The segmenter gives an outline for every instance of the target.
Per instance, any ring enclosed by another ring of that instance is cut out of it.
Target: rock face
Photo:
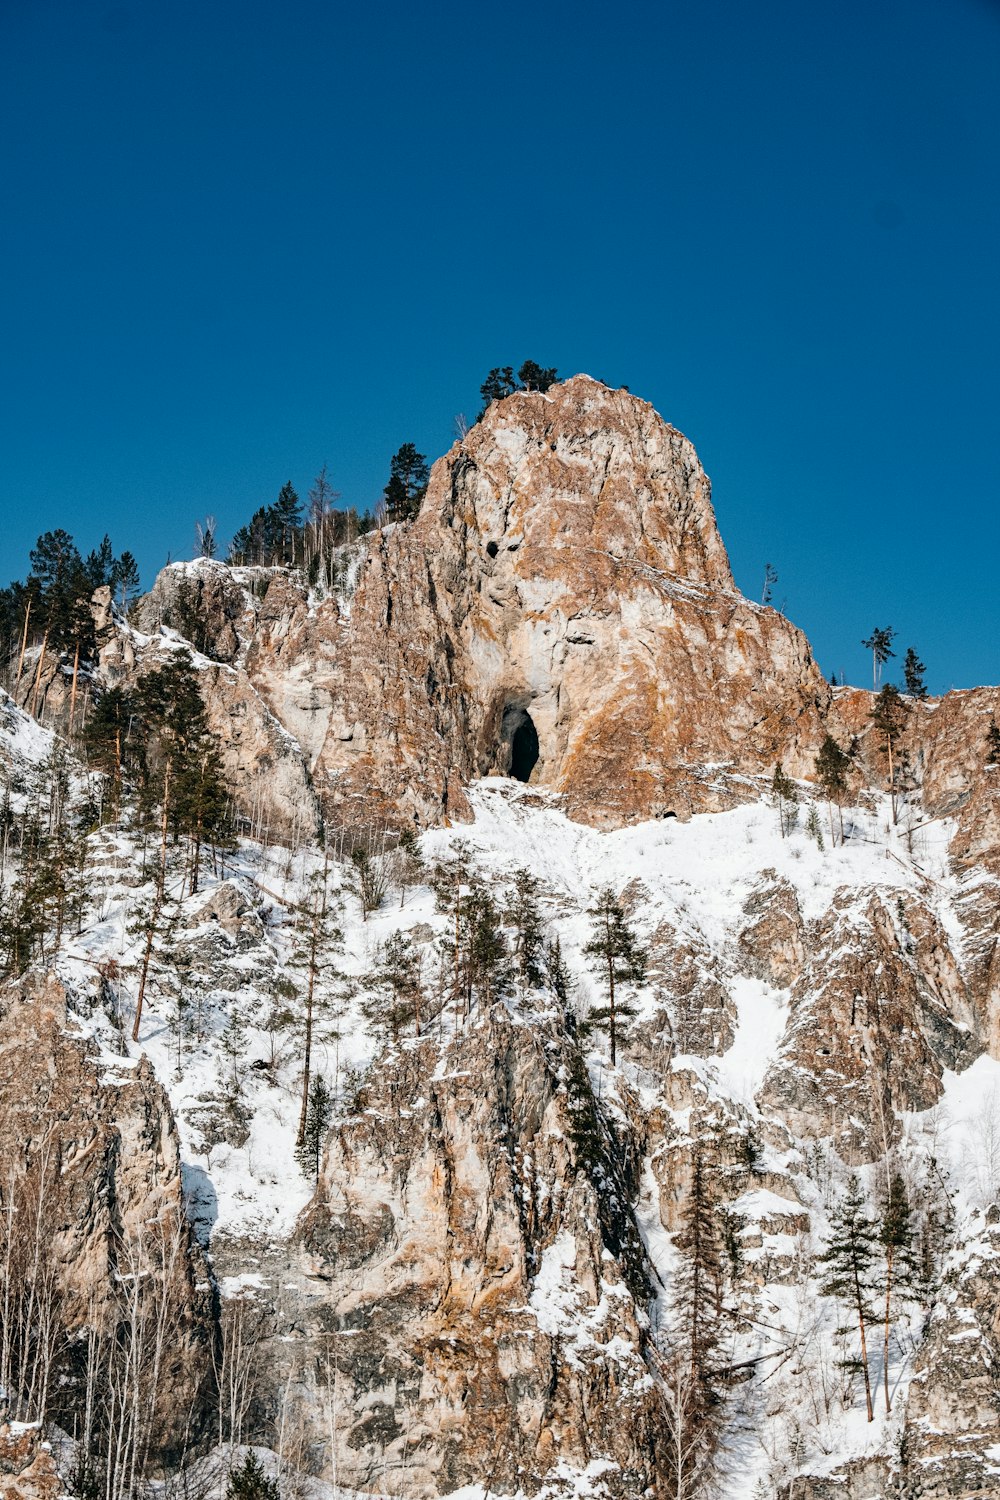
[[[900,897],[893,911],[879,894],[845,890],[810,935],[809,958],[793,984],[791,1014],[778,1056],[764,1080],[760,1102],[799,1135],[828,1137],[846,1161],[874,1160],[898,1140],[900,1112],[932,1108],[939,1095],[942,1067],[963,1070],[979,1052],[969,997],[945,935],[931,912],[918,902]]]
[[[573,817],[610,826],[653,815],[681,817],[745,799],[780,755],[793,774],[807,774],[830,694],[802,634],[776,611],[751,604],[736,589],[710,503],[710,486],[691,444],[642,400],[579,375],[542,393],[522,393],[492,405],[483,420],[435,466],[419,518],[363,538],[341,564],[350,584],[339,596],[310,602],[297,578],[281,569],[230,569],[206,561],[166,569],[136,616],[143,630],[178,629],[211,659],[245,676],[301,749],[327,811],[339,822],[435,823],[468,815],[464,787],[472,777],[508,772],[564,794]],[[214,723],[227,743],[226,712],[255,721],[232,682],[217,670],[211,690]],[[270,772],[242,757],[246,776]]]
[[[377,1483],[391,1494],[439,1494],[488,1476],[501,1491],[537,1487],[560,1461],[579,1468],[617,1464],[608,1494],[641,1495],[663,1469],[657,1451],[663,1423],[648,1365],[647,1266],[629,1205],[636,1192],[636,1158],[602,1126],[578,1056],[558,1029],[533,1034],[498,1007],[485,1027],[455,1040],[432,1077],[420,1047],[398,1059],[360,1099],[361,1113],[337,1131],[328,1148],[317,1193],[299,1231],[312,1368],[338,1373],[342,1426],[335,1466],[341,1482],[367,1491]],[[322,1410],[332,1396],[328,1389],[315,1403]]]
[[[995,1495],[1000,1471],[996,1438],[1000,1429],[1000,1389],[996,1377],[1000,1352],[1000,1299],[998,1275],[1000,1268],[1000,1208],[994,1207],[947,1270],[943,1297],[936,1308],[927,1338],[918,1355],[907,1408],[908,1442],[904,1494],[926,1497]]]
[[[36,1424],[0,1422],[0,1500],[58,1500],[63,1493],[63,1485],[48,1444],[43,1441],[42,1432]]]
[[[204,1419],[201,1388],[212,1323],[206,1269],[188,1228],[182,1194],[178,1141],[168,1100],[145,1059],[136,1064],[100,1056],[92,1043],[73,1037],[64,988],[53,977],[38,977],[0,990],[0,1158],[4,1165],[4,1200],[17,1210],[3,1226],[4,1249],[28,1293],[55,1309],[67,1331],[100,1326],[110,1331],[135,1314],[137,1328],[161,1323],[172,1335],[160,1367],[157,1418],[150,1427],[151,1448],[169,1458],[183,1434],[176,1428],[178,1414],[186,1413],[194,1434]],[[72,1412],[77,1380],[87,1378],[65,1351],[58,1351],[60,1379],[53,1379],[51,1409],[58,1417],[65,1402]],[[122,1301],[119,1289],[132,1283],[143,1288],[137,1302]],[[44,1264],[38,1270],[33,1248],[36,1232],[45,1248]]]
[[[479,424],[434,467],[422,511],[413,526],[386,530],[373,545],[352,605],[349,635],[354,660],[335,727],[320,752],[321,770],[341,797],[373,784],[391,805],[411,808],[423,822],[464,813],[463,781],[494,771],[517,774],[564,793],[572,815],[599,824],[718,807],[746,795],[729,775],[770,770],[779,752],[799,772],[829,693],[802,635],[776,611],[754,607],[736,591],[710,504],[708,481],[690,444],[641,400],[581,376],[543,393],[524,393],[493,405]],[[346,738],[340,725],[359,726]]]

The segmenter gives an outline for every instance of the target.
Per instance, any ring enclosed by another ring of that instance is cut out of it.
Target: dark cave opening
[[[529,781],[531,773],[539,757],[539,742],[535,725],[525,709],[511,705],[504,711],[502,723],[502,737],[510,744],[509,776],[525,783]]]

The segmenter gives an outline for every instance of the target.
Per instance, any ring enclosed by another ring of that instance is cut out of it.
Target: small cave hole
[[[486,544],[486,552],[490,558],[495,558],[498,554],[498,544],[492,540]]]
[[[539,757],[539,742],[536,728],[530,716],[525,709],[513,705],[504,711],[501,730],[502,738],[509,746],[509,775],[513,778],[527,783]]]

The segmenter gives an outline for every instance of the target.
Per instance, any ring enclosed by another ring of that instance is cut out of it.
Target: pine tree
[[[506,367],[495,367],[490,370],[480,389],[483,405],[480,420],[493,401],[504,399],[519,389],[511,366]]]
[[[350,853],[354,889],[361,905],[363,920],[367,921],[369,914],[379,909],[384,901],[388,887],[388,877],[383,857],[380,853],[374,852],[365,844],[358,843]]]
[[[772,792],[779,815],[779,825],[782,837],[785,838],[795,825],[797,818],[798,791],[793,781],[784,772],[780,764],[776,764],[772,784]]]
[[[323,1148],[333,1111],[333,1097],[323,1075],[317,1074],[312,1077],[308,1095],[305,1124],[296,1145],[296,1155],[303,1170],[315,1180],[317,1179]]]
[[[815,805],[811,805],[808,814],[806,824],[806,831],[815,841],[820,852],[824,849],[823,836],[818,813]]]
[[[924,681],[925,665],[918,657],[915,649],[911,646],[907,650],[904,660],[903,667],[905,690],[908,695],[921,699],[927,698],[927,691]]]
[[[290,562],[294,567],[297,540],[301,531],[302,521],[302,509],[300,499],[291,482],[287,481],[282,487],[278,497],[271,510],[272,543],[273,551],[283,562]]]
[[[134,694],[120,687],[111,687],[101,694],[92,709],[85,728],[84,741],[89,766],[108,778],[112,794],[112,803],[116,820],[120,809],[123,784],[126,771],[130,766],[137,767],[137,737],[132,735],[132,727],[137,715],[137,704]]]
[[[230,1471],[226,1493],[226,1500],[280,1500],[280,1488],[277,1480],[266,1475],[257,1455],[251,1450],[246,1455],[242,1463],[236,1466]]]
[[[530,359],[523,363],[518,372],[518,379],[525,390],[544,392],[548,390],[558,379],[556,368],[543,368]]]
[[[910,1207],[902,1177],[896,1172],[891,1178],[883,1206],[879,1228],[879,1237],[885,1260],[885,1289],[883,1365],[885,1408],[887,1415],[891,1409],[889,1382],[889,1345],[894,1292],[897,1300],[911,1301],[916,1299],[917,1267],[913,1251],[913,1236]]]
[[[860,1337],[860,1360],[848,1362],[852,1368],[860,1368],[864,1381],[868,1422],[874,1417],[867,1347],[866,1327],[875,1317],[871,1304],[877,1237],[876,1227],[867,1214],[864,1197],[857,1176],[852,1176],[844,1198],[832,1215],[830,1242],[817,1260],[824,1269],[820,1290],[823,1294],[835,1297],[847,1305],[856,1321]],[[837,1330],[842,1333],[850,1333],[850,1324]]]
[[[690,1189],[683,1204],[680,1223],[673,1242],[679,1257],[672,1288],[672,1322],[667,1332],[667,1347],[658,1363],[663,1386],[668,1433],[665,1455],[669,1474],[668,1494],[688,1500],[703,1492],[711,1477],[720,1429],[720,1394],[716,1388],[724,1275],[720,1226],[705,1149],[698,1144],[693,1152]]]
[[[700,1143],[695,1146],[692,1160],[691,1185],[673,1243],[683,1258],[677,1281],[677,1298],[682,1307],[686,1328],[685,1339],[691,1361],[707,1377],[717,1348],[724,1279],[722,1249],[715,1197],[712,1191],[711,1176],[705,1148]]]
[[[419,955],[409,934],[398,932],[388,938],[379,953],[373,970],[362,984],[369,994],[362,1007],[364,1014],[378,1030],[388,1032],[394,1042],[398,1040],[402,1028],[413,1022],[415,1035],[420,1036],[421,1006],[421,976]]]
[[[429,469],[425,456],[417,451],[413,443],[404,443],[393,456],[390,463],[390,477],[383,493],[387,519],[391,522],[410,520],[417,515],[428,485]]]
[[[893,823],[898,821],[897,793],[893,751],[894,743],[906,727],[907,707],[897,688],[892,683],[887,683],[877,697],[870,716],[874,726],[881,737],[888,763],[888,787],[891,799]]]
[[[563,957],[560,940],[557,935],[544,946],[544,971],[545,981],[565,1016],[572,1022],[571,1029],[575,1031],[577,1023],[571,1008],[574,984],[569,968]]]
[[[611,887],[604,887],[588,911],[593,920],[593,935],[583,951],[592,961],[592,966],[605,980],[608,997],[607,1004],[591,1009],[587,1025],[606,1027],[609,1037],[610,1064],[616,1066],[618,1041],[621,1025],[637,1013],[635,1007],[622,997],[620,986],[644,983],[646,968],[646,954],[628,923],[622,906]]]
[[[543,924],[538,902],[540,883],[527,869],[519,868],[514,873],[513,884],[504,906],[504,920],[514,931],[513,954],[514,964],[522,992],[540,985],[543,979],[542,954],[544,938]]]
[[[197,891],[202,844],[207,840],[219,845],[230,838],[229,800],[217,743],[210,730],[196,670],[187,650],[177,652],[163,667],[146,674],[139,682],[136,692],[137,706],[147,737],[143,766],[143,808],[147,817],[159,809],[161,840],[161,867],[165,860],[166,834],[187,835],[190,843],[190,892]]]
[[[837,803],[840,814],[840,833],[842,842],[844,837],[843,822],[843,802],[847,792],[847,774],[850,763],[849,758],[828,732],[815,760],[815,774],[827,798],[830,810],[830,820],[831,842],[835,844],[832,810],[833,803]]]
[[[460,926],[460,940],[463,950],[465,1017],[470,1016],[474,998],[489,1007],[493,999],[502,995],[509,981],[510,964],[508,950],[502,927],[499,908],[486,888],[478,881],[470,890]]]
[[[124,551],[113,565],[109,581],[114,595],[117,599],[119,609],[123,617],[127,619],[132,605],[139,592],[140,580],[139,568],[131,551]]]
[[[110,584],[115,564],[113,551],[109,536],[105,534],[99,547],[88,554],[84,564],[84,571],[87,586],[91,594],[97,589]]]
[[[990,722],[986,734],[987,764],[1000,764],[1000,729],[996,722],[995,716],[991,716]]]
[[[864,647],[872,651],[873,665],[873,690],[877,690],[883,667],[889,658],[895,655],[891,647],[896,631],[890,627],[880,628],[876,627],[869,638],[862,641]]]
[[[400,834],[394,855],[393,866],[395,878],[400,891],[400,910],[404,905],[408,889],[419,882],[425,871],[425,867],[417,835],[411,827],[404,827]]]
[[[330,953],[337,950],[343,943],[343,934],[336,922],[337,912],[329,895],[329,858],[327,854],[321,871],[310,878],[308,897],[297,909],[298,930],[300,941],[292,960],[297,967],[306,971],[304,1004],[303,1055],[303,1076],[297,1144],[302,1144],[307,1126],[315,1014],[317,999],[316,988],[321,969],[326,970]]]

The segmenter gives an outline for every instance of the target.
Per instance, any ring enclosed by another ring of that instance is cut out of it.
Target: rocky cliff
[[[158,932],[138,1044],[129,1041],[153,879],[126,813],[86,835],[90,886],[78,929],[48,942],[43,971],[3,990],[0,1151],[6,1208],[43,1181],[56,1299],[74,1354],[60,1353],[64,1394],[52,1410],[67,1429],[92,1370],[93,1328],[166,1328],[156,1421],[143,1433],[157,1464],[254,1441],[280,1454],[284,1486],[307,1478],[354,1494],[616,1497],[968,1496],[994,1493],[1000,1467],[1000,1304],[993,1275],[1000,1193],[1000,768],[986,754],[986,725],[1000,712],[1000,690],[908,701],[893,752],[908,773],[890,800],[888,753],[871,719],[869,692],[829,687],[800,631],[738,593],[714,522],[708,482],[689,443],[644,402],[583,377],[499,402],[434,468],[419,516],[344,547],[337,558],[337,587],[312,589],[294,570],[228,568],[220,562],[168,567],[129,623],[94,596],[100,662],[80,694],[134,681],[171,652],[189,649],[242,817],[243,836],[193,895],[168,848],[167,912]],[[901,1290],[883,1345],[880,1290],[870,1312],[871,1375],[878,1398],[870,1425],[856,1367],[848,1309],[828,1290],[821,1257],[853,1178],[874,1222],[897,1175],[912,1213],[913,1282]],[[0,703],[9,828],[44,805],[53,737],[7,698]],[[623,977],[613,1062],[592,908],[609,886],[646,957],[643,977]],[[722,1330],[707,1361],[712,1413],[692,1407],[689,1305],[692,1216],[704,1209],[712,1269],[701,1295]],[[51,728],[67,724],[72,686],[59,664],[39,660],[15,695]],[[378,1007],[391,946],[402,938],[417,976],[417,1020],[388,1020]],[[312,1068],[330,1091],[312,1154],[296,1149],[307,1024]],[[827,806],[814,781],[815,752],[828,732],[849,752],[848,785],[840,808]],[[495,976],[467,978],[463,946],[490,899]],[[544,961],[528,976],[517,892],[532,881]],[[367,845],[383,887],[367,892],[335,831],[378,833]],[[794,780],[795,807],[779,818],[767,785],[778,760]],[[380,838],[387,828],[419,830],[421,864]],[[27,1438],[7,1469],[52,1466]],[[92,789],[77,765],[74,792],[82,810]]]

